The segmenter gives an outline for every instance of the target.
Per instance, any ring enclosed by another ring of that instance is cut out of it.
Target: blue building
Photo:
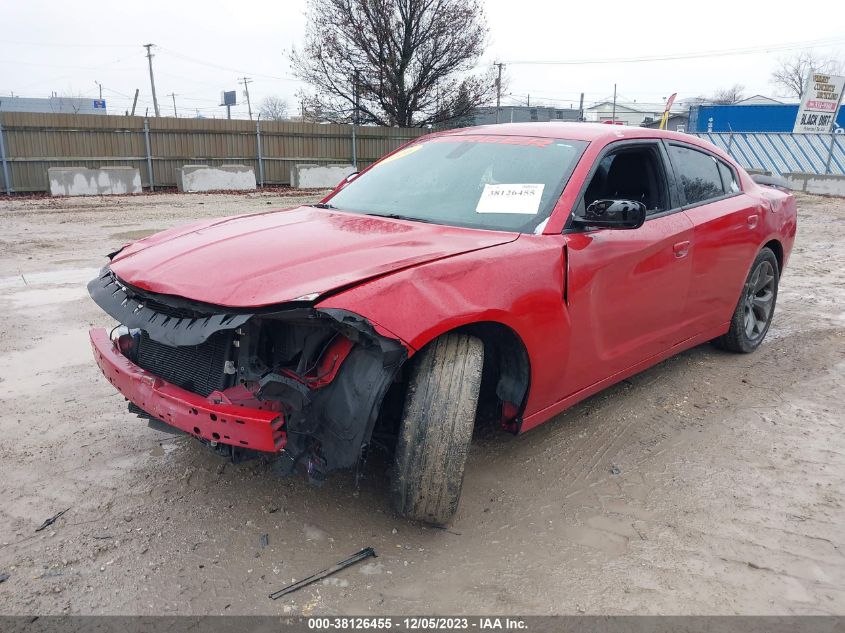
[[[734,105],[700,105],[690,107],[689,133],[728,133],[733,132],[792,133],[799,107],[799,104],[752,104],[746,105],[736,104]],[[845,131],[845,108],[839,107],[835,128]]]

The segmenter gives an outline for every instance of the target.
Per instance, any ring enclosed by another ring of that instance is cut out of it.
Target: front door
[[[693,223],[676,205],[677,200],[671,192],[665,164],[665,150],[660,143],[634,142],[613,147],[600,159],[576,209],[576,214],[595,199],[632,199],[644,202],[648,210],[646,222],[638,230],[603,229],[569,233],[567,250],[569,271],[567,298],[573,334],[564,382],[564,392],[567,396],[597,383],[667,350],[685,338],[682,319],[689,290]]]

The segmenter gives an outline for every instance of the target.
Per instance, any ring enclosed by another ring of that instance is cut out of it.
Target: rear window
[[[729,193],[738,193],[740,190],[734,170],[720,160],[718,164],[725,191]]]
[[[669,151],[676,175],[680,183],[686,199],[686,204],[694,204],[725,195],[725,188],[723,184],[718,161],[707,153],[677,145],[669,145]]]

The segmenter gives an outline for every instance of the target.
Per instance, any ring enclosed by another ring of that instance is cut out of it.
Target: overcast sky
[[[0,96],[98,95],[100,81],[110,114],[118,114],[129,108],[135,88],[140,88],[139,113],[152,106],[144,43],[156,43],[154,63],[157,93],[162,114],[173,112],[172,92],[180,116],[225,116],[225,109],[218,106],[221,91],[238,89],[241,105],[232,114],[246,117],[246,107],[237,78],[246,74],[254,80],[249,86],[254,107],[268,94],[283,97],[296,109],[295,94],[303,85],[292,77],[287,52],[302,43],[306,0],[240,1],[149,0],[127,3],[89,1],[1,0],[3,27],[0,37]],[[490,31],[488,51],[479,65],[479,72],[494,62],[624,59],[743,49],[770,49],[750,54],[645,62],[554,65],[509,64],[506,69],[512,95],[504,103],[524,102],[530,93],[532,104],[576,105],[581,91],[589,102],[611,95],[615,81],[621,101],[658,102],[677,91],[680,98],[704,95],[739,82],[748,94],[777,94],[768,78],[778,59],[792,51],[779,50],[796,43],[814,42],[813,50],[845,59],[845,22],[841,0],[815,0],[805,6],[729,0],[647,3],[606,1],[602,3],[526,0],[485,0],[486,14]]]

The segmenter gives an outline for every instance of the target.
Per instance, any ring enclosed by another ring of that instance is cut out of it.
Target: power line
[[[76,43],[70,44],[66,43],[46,42],[36,42],[5,40],[0,40],[0,44],[7,44],[19,46],[50,47],[68,47],[91,48],[134,48],[136,45],[124,44],[104,44],[100,43],[94,44],[82,44]]]
[[[626,58],[607,58],[556,60],[509,60],[505,63],[512,65],[579,65],[602,64],[639,63],[643,62],[660,61],[742,55],[759,53],[776,52],[801,48],[809,48],[813,46],[831,45],[845,41],[845,37],[839,37],[790,43],[731,49],[685,53],[663,54]]]
[[[131,59],[131,57],[125,57],[95,66],[84,66],[57,64],[53,64],[36,62],[30,62],[17,59],[11,60],[0,60],[0,64],[20,65],[40,67],[65,69],[70,70],[99,70],[124,72],[124,69],[108,69],[107,66],[113,65]]]
[[[250,72],[243,69],[238,69],[220,65],[194,58],[165,47],[158,47],[160,50],[165,51],[174,56],[181,59],[192,63],[230,72],[234,72],[243,75],[247,75],[283,81],[288,81],[301,82],[301,80],[295,77],[270,75],[262,73]]]

